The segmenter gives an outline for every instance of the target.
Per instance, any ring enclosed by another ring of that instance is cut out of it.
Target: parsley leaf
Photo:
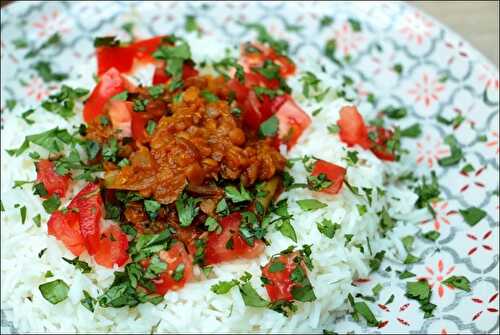
[[[416,123],[400,131],[400,135],[401,137],[416,138],[420,136],[422,132],[421,129],[420,124]]]
[[[161,204],[158,202],[154,200],[146,199],[148,200],[144,200],[144,207],[148,216],[152,221],[155,220],[161,207]]]
[[[55,195],[52,195],[52,196],[42,202],[42,205],[46,211],[46,212],[50,214],[54,212],[58,209],[61,204],[60,198]]]
[[[174,90],[183,86],[182,78],[183,70],[183,63],[191,58],[191,53],[189,45],[187,42],[181,39],[174,37],[175,45],[162,45],[152,54],[156,59],[165,60],[166,62],[165,72],[172,77],[172,78],[168,86],[170,92]]]
[[[46,149],[52,153],[58,152],[62,150],[62,144],[68,144],[72,142],[73,138],[66,129],[53,128],[53,129],[40,133],[26,136],[24,141],[19,148],[15,149],[10,149],[6,150],[9,155],[14,156],[19,156],[29,148],[30,144],[36,144]]]
[[[309,189],[316,191],[320,191],[326,189],[332,185],[332,181],[329,180],[325,173],[320,173],[319,175],[315,176],[311,175],[307,177],[307,181]]]
[[[420,304],[420,308],[424,313],[424,318],[428,318],[434,315],[432,313],[437,306],[431,303],[430,304],[431,293],[431,289],[426,281],[418,281],[416,282],[407,282],[406,287],[406,295],[408,298],[417,300]]]
[[[238,280],[234,279],[230,281],[221,281],[211,286],[211,291],[219,295],[228,293],[232,288],[238,286],[239,282]]]
[[[151,96],[155,99],[159,98],[164,92],[164,85],[160,84],[159,85],[155,85],[147,88],[148,91]]]
[[[392,119],[400,119],[404,118],[407,114],[408,113],[406,108],[402,107],[399,107],[389,106],[385,108],[382,111],[386,116]]]
[[[247,282],[239,286],[240,293],[244,302],[246,306],[257,307],[267,307],[269,303],[259,295],[249,282]]]
[[[32,58],[36,56],[43,50],[51,46],[60,44],[61,42],[61,36],[59,33],[55,33],[52,35],[44,42],[37,48],[35,48],[29,51],[25,56],[25,58]]]
[[[434,241],[438,240],[440,236],[440,233],[437,231],[433,231],[435,230],[427,232],[422,235],[423,237],[429,240]]]
[[[116,47],[120,45],[120,42],[117,38],[116,40],[116,36],[105,36],[103,37],[96,37],[94,40],[94,47],[104,47],[102,46],[109,47]]]
[[[380,267],[385,255],[385,251],[383,250],[378,252],[377,252],[373,258],[369,260],[369,266],[372,272],[373,272],[377,271]]]

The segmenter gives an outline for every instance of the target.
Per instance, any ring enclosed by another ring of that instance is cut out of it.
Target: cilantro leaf
[[[482,219],[486,217],[487,213],[483,210],[479,208],[475,207],[470,207],[470,208],[462,210],[458,210],[467,224],[471,226],[474,226],[482,220]]]
[[[224,190],[227,197],[234,203],[239,203],[252,200],[252,197],[250,193],[245,189],[243,185],[240,185],[240,189],[238,192],[238,190],[235,186],[231,185],[230,186],[226,186]]]
[[[176,201],[175,203],[179,219],[180,226],[185,227],[189,226],[197,215],[199,211],[199,207],[196,205],[202,200],[188,196],[186,193],[182,193]]]
[[[55,73],[52,71],[51,64],[48,62],[44,61],[40,61],[36,63],[35,63],[33,67],[37,72],[40,77],[46,82],[53,82],[51,81],[59,82],[64,80],[68,78],[68,75],[63,73]]]
[[[327,207],[327,204],[321,202],[315,199],[303,199],[301,200],[297,200],[297,203],[302,210],[307,211],[312,211],[326,207]]]
[[[249,282],[247,282],[239,286],[240,293],[244,302],[246,306],[257,307],[267,307],[269,303],[259,295]]]
[[[62,257],[63,260],[68,263],[72,265],[83,273],[88,273],[92,272],[92,268],[89,265],[89,264],[83,261],[79,260],[79,257],[75,257],[74,259],[68,259],[64,257]]]
[[[59,92],[55,94],[50,95],[47,99],[43,101],[41,105],[44,109],[48,111],[56,114],[62,117],[67,120],[75,115],[74,111],[76,100],[85,96],[90,92],[82,88],[78,88],[74,89],[68,86],[63,84]]]
[[[438,164],[445,167],[454,165],[460,162],[460,161],[463,157],[463,152],[459,144],[454,135],[450,134],[445,137],[444,142],[445,143],[450,147],[450,156],[442,158],[438,160]]]
[[[91,312],[93,313],[94,311],[94,306],[97,301],[97,300],[90,295],[86,290],[83,290],[84,298],[81,299],[80,302],[83,306]]]
[[[211,286],[211,291],[219,295],[228,293],[232,288],[238,286],[239,282],[239,281],[234,279],[230,281],[221,281]]]
[[[469,292],[471,291],[470,285],[470,281],[464,276],[452,276],[441,282],[442,284],[454,287],[455,288],[460,289],[464,291]]]
[[[63,301],[68,297],[69,287],[62,279],[58,279],[56,280],[39,285],[39,289],[43,297],[48,301],[53,304],[57,304]]]
[[[341,228],[340,224],[336,223],[333,223],[331,220],[327,219],[323,219],[322,221],[317,223],[317,227],[319,232],[331,239],[333,238],[337,230]]]
[[[155,220],[161,207],[161,204],[158,202],[157,201],[148,199],[149,200],[144,200],[144,207],[148,216],[150,219],[151,220]]]
[[[279,125],[279,121],[277,117],[273,115],[261,124],[259,128],[259,134],[263,137],[272,137],[276,135],[278,131]]]

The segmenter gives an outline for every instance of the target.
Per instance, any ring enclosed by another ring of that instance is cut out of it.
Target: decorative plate
[[[438,305],[433,318],[424,319],[416,301],[404,297],[404,283],[393,273],[367,279],[382,281],[381,301],[393,292],[397,297],[390,307],[369,303],[382,322],[381,329],[365,328],[348,316],[339,319],[335,331],[408,333],[499,333],[499,77],[498,70],[479,53],[448,28],[409,5],[395,2],[306,3],[288,2],[193,3],[181,2],[23,2],[11,4],[1,9],[1,116],[2,128],[28,108],[36,106],[50,93],[59,90],[57,85],[46,85],[32,67],[37,58],[24,58],[27,52],[58,31],[63,43],[39,52],[76,81],[76,70],[82,63],[95,64],[92,42],[95,36],[110,35],[128,36],[122,27],[125,22],[133,22],[133,36],[145,37],[167,33],[183,34],[186,15],[195,15],[202,33],[235,43],[250,39],[252,33],[237,23],[241,21],[255,21],[264,24],[272,33],[289,41],[293,57],[300,67],[306,61],[331,62],[324,54],[326,42],[334,38],[336,44],[335,57],[344,64],[331,73],[332,77],[350,76],[354,81],[360,104],[371,103],[375,112],[392,103],[406,107],[410,115],[403,123],[421,122],[423,133],[411,150],[416,159],[415,170],[422,172],[436,170],[445,199],[433,205],[436,219],[421,223],[423,230],[437,230],[441,236],[434,242],[423,239],[419,252],[423,260],[406,268],[421,278],[427,278],[432,287],[433,295],[432,302]],[[436,161],[449,154],[449,146],[443,141],[447,134],[454,134],[462,148],[465,158],[457,165],[444,169]],[[472,228],[465,223],[458,210],[477,206],[487,212],[486,218]],[[455,290],[442,283],[443,279],[453,274],[464,275],[471,281],[471,292]],[[2,310],[2,333],[16,332]],[[333,22],[321,21],[324,16],[333,17]],[[1,146],[2,156],[6,148]]]

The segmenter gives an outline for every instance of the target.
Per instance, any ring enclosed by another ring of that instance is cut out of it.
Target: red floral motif
[[[35,78],[31,80],[25,88],[26,90],[26,94],[29,96],[34,98],[38,101],[40,101],[49,95],[49,91],[45,85],[42,79],[38,77],[35,77]]]
[[[479,238],[475,235],[471,233],[466,234],[466,235],[470,240],[475,241],[476,241],[477,245],[478,246],[474,246],[468,251],[468,255],[471,256],[477,252],[479,248],[481,248],[489,252],[493,250],[492,244],[488,244],[488,241],[492,235],[492,230],[488,230],[483,236]]]
[[[416,145],[417,149],[417,164],[427,163],[428,168],[432,168],[433,166],[440,158],[448,156],[450,153],[449,147],[444,145],[440,139],[433,139],[428,133],[422,140],[418,141]]]
[[[484,63],[480,63],[479,70],[478,80],[485,84],[485,90],[487,90],[491,87],[493,87],[497,90],[499,90],[500,88],[500,82],[495,70],[488,65]]]
[[[481,179],[481,175],[486,168],[486,166],[484,166],[472,173],[465,172],[461,172],[459,173],[465,177],[465,184],[460,188],[460,192],[464,192],[470,188],[474,187],[479,188],[481,189],[485,187],[485,184],[479,179]]]
[[[475,321],[480,318],[482,314],[486,311],[490,313],[498,313],[498,308],[492,303],[498,298],[499,292],[496,292],[490,297],[486,300],[480,299],[482,298],[476,297],[472,298],[472,301],[476,304],[480,305],[481,309],[473,315],[472,320],[473,321]]]
[[[381,75],[381,73],[386,72],[394,72],[394,68],[396,56],[396,52],[393,52],[389,55],[384,55],[383,57],[373,56],[371,57],[371,61],[375,64],[375,68],[373,71],[373,75]]]
[[[493,149],[498,155],[499,151],[499,135],[497,131],[493,131],[492,130],[491,135],[493,138],[493,139],[485,143],[486,147]]]
[[[445,41],[445,46],[450,50],[452,54],[451,55],[447,62],[449,66],[450,65],[458,58],[467,59],[468,55],[466,51],[467,49],[463,42],[459,41],[458,43],[454,44],[451,42],[447,41],[446,43]]]
[[[56,9],[51,13],[42,15],[39,20],[34,22],[32,25],[37,31],[38,37],[47,37],[57,32],[64,34],[69,32],[70,28],[66,25],[67,19],[60,15],[60,14]]]
[[[412,304],[408,303],[406,303],[397,308],[395,308],[395,311],[391,312],[391,308],[389,306],[382,304],[378,304],[377,306],[385,313],[389,313],[389,315],[393,316],[395,321],[406,327],[410,326],[409,318],[405,317],[404,313],[408,308]],[[389,324],[390,320],[384,320],[379,323],[378,328],[380,329],[385,327]]]
[[[334,38],[336,42],[336,48],[341,52],[343,56],[351,55],[351,53],[359,49],[360,45],[362,45],[365,39],[362,33],[353,31],[351,25],[346,21],[339,29],[335,31]]]
[[[440,82],[439,78],[435,77],[424,72],[421,77],[421,82],[415,82],[414,87],[408,90],[408,94],[414,97],[414,102],[417,103],[422,101],[426,107],[430,106],[435,102],[439,100],[439,96],[441,92],[445,89],[445,85]]]
[[[450,216],[456,215],[459,213],[455,210],[451,210],[448,208],[449,204],[448,201],[444,201],[440,202],[435,202],[430,205],[434,211],[435,215],[432,219],[425,220],[420,223],[425,224],[432,222],[436,231],[440,231],[442,223],[447,224],[445,225],[450,225],[450,219],[449,221]]]
[[[445,272],[443,260],[439,258],[436,270],[429,266],[425,268],[428,274],[428,276],[418,277],[419,280],[424,279],[428,282],[431,288],[437,287],[437,291],[439,298],[443,298],[445,293],[444,287],[446,287],[440,283],[447,278],[455,269],[454,265],[449,266]],[[455,288],[449,286],[445,286],[452,290]]]
[[[420,11],[415,11],[408,14],[402,18],[402,22],[403,26],[399,31],[409,42],[414,42],[418,45],[423,43],[424,39],[429,38],[433,35],[432,31],[434,26],[433,22],[425,17]]]

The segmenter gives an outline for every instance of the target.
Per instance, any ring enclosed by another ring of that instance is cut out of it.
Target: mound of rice
[[[281,198],[288,198],[289,211],[294,217],[292,224],[298,236],[298,245],[311,244],[314,269],[308,275],[318,299],[311,303],[298,303],[299,311],[287,318],[273,310],[246,307],[237,288],[224,295],[216,295],[209,288],[218,281],[239,278],[246,270],[253,275],[252,284],[262,296],[268,298],[265,289],[260,286],[260,266],[266,264],[272,255],[292,245],[293,241],[276,231],[270,231],[266,237],[272,243],[258,260],[232,262],[215,266],[213,279],[190,282],[180,291],[167,293],[164,302],[155,306],[148,303],[132,308],[102,308],[97,305],[94,314],[79,304],[85,290],[95,297],[111,284],[114,271],[97,265],[87,256],[80,257],[94,268],[93,273],[83,274],[73,266],[63,261],[61,257],[72,258],[71,253],[56,239],[47,235],[47,216],[38,197],[33,195],[29,186],[24,189],[12,189],[15,180],[33,180],[35,176],[33,162],[26,154],[15,159],[2,152],[1,198],[5,209],[1,214],[1,301],[7,317],[20,332],[192,332],[321,332],[323,328],[334,329],[335,317],[344,314],[348,310],[347,294],[353,290],[352,282],[355,278],[368,276],[370,272],[367,240],[374,254],[380,250],[386,250],[386,259],[404,259],[406,253],[400,241],[401,236],[415,234],[416,230],[414,223],[423,219],[427,213],[413,209],[417,196],[407,188],[388,182],[388,175],[398,175],[408,171],[411,162],[383,163],[368,151],[359,150],[359,163],[347,169],[347,179],[352,186],[374,189],[371,206],[364,197],[355,196],[345,185],[341,193],[334,196],[298,189],[284,193]],[[336,122],[340,108],[349,103],[329,97],[320,104],[312,104],[297,96],[303,107],[308,113],[321,107],[323,111],[312,118],[312,124],[287,157],[291,158],[309,155],[346,167],[346,145],[328,131],[326,126]],[[1,137],[3,148],[18,147],[27,134],[42,132],[56,126],[68,128],[81,122],[81,116],[75,117],[71,124],[50,113],[34,113],[35,125],[29,126],[18,117],[7,118]],[[55,276],[49,279],[61,279],[70,285],[69,298],[54,306],[43,298],[37,286],[50,280],[44,277],[48,270]],[[388,208],[389,214],[399,222],[388,238],[383,238],[379,232],[379,218],[377,214],[383,207]],[[202,48],[207,42],[191,39],[190,43],[195,60],[220,57],[221,53],[215,55],[212,48]],[[342,225],[331,240],[317,230],[317,222],[325,218]],[[311,212],[302,211],[295,201],[313,198],[325,203],[327,207]],[[82,79],[67,84],[82,87],[92,87],[91,76],[94,66],[90,63],[82,72]],[[290,172],[297,182],[305,182],[307,174],[301,162],[296,162]],[[14,208],[15,203],[26,207],[28,215],[25,223],[21,224],[19,208]],[[31,219],[40,212],[43,224],[38,228]],[[301,92],[301,84],[296,80],[291,83],[295,93]],[[327,84],[335,87],[335,82],[323,74],[321,78]],[[356,205],[366,205],[367,211],[362,217]],[[353,234],[352,242],[346,244],[344,234]],[[201,54],[196,50],[212,50],[210,54]],[[46,252],[39,258],[38,253],[46,248]],[[361,252],[357,244],[363,245],[365,252]],[[78,186],[73,186],[73,193],[79,190]],[[380,194],[377,189],[385,190],[385,195]]]

